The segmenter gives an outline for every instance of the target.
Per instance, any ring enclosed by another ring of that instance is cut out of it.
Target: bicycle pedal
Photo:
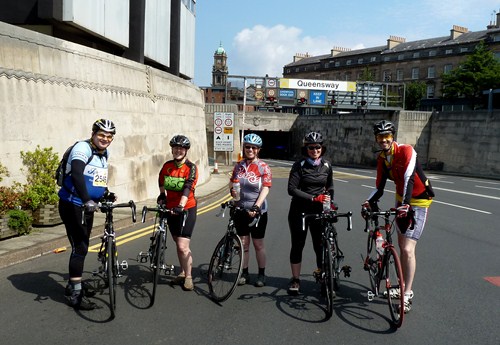
[[[367,292],[367,295],[368,301],[371,301],[369,302],[373,301],[373,300],[375,296],[375,295],[371,290]]]
[[[344,276],[345,277],[350,277],[350,274],[352,270],[351,266],[347,265],[346,265],[341,268],[342,272],[343,270]]]
[[[123,270],[127,270],[129,266],[127,261],[125,260],[123,260],[120,264],[120,268]]]
[[[173,275],[175,273],[175,269],[174,265],[170,265],[166,264],[166,265],[164,264],[162,268],[164,271],[166,276],[167,275]]]
[[[145,263],[147,262],[149,257],[149,253],[147,252],[142,252],[141,250],[137,256],[137,261],[141,263]]]

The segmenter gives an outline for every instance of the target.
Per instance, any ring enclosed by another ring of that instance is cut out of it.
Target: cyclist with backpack
[[[78,142],[71,149],[64,168],[64,175],[62,179],[62,186],[58,194],[60,199],[59,204],[59,212],[65,226],[68,239],[72,247],[69,262],[69,279],[65,292],[69,305],[79,310],[92,310],[97,306],[84,298],[91,293],[82,287],[82,275],[84,267],[84,263],[88,250],[90,234],[93,226],[94,213],[97,209],[97,202],[108,193],[114,200],[114,195],[107,190],[108,175],[108,148],[114,138],[116,131],[114,123],[106,119],[99,119],[93,123],[90,139]],[[84,215],[85,221],[82,225],[82,205],[84,209]]]
[[[310,132],[304,137],[302,151],[303,158],[293,164],[289,175],[288,186],[288,193],[292,198],[288,215],[288,220],[291,238],[290,262],[292,275],[287,292],[292,296],[300,293],[300,275],[303,249],[305,245],[308,227],[310,229],[318,270],[322,262],[322,246],[321,242],[322,230],[320,221],[310,220],[306,225],[306,232],[302,228],[302,214],[317,214],[323,212],[323,203],[330,204],[334,197],[333,172],[331,163],[323,158],[326,148],[323,144],[323,138],[321,134],[316,132]]]

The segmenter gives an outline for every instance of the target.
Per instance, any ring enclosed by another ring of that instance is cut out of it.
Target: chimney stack
[[[394,36],[391,35],[387,41],[387,49],[392,49],[401,43],[405,43],[406,41],[406,39],[402,37]]]
[[[468,32],[468,28],[460,26],[454,25],[453,24],[453,28],[450,30],[451,34],[450,35],[451,39],[455,39],[464,33],[466,33]]]
[[[337,55],[342,52],[346,52],[352,50],[348,48],[338,47],[337,48],[336,46],[331,49],[331,57],[333,57]]]
[[[296,62],[302,60],[304,58],[312,57],[307,53],[307,52],[305,53],[296,53],[293,58],[293,62]]]

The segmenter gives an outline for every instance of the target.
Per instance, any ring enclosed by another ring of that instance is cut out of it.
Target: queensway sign
[[[356,82],[336,81],[321,80],[299,79],[295,79],[281,78],[279,87],[287,89],[304,89],[315,90],[340,91],[349,92],[349,91],[356,92]]]

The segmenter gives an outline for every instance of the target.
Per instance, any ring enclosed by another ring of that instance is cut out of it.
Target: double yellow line
[[[155,225],[151,225],[144,228],[139,229],[117,237],[116,238],[116,242],[117,246],[134,240],[147,235],[151,234],[152,230],[153,230]],[[230,194],[228,194],[223,197],[210,204],[205,206],[198,209],[197,214],[198,215],[208,212],[219,207],[221,203],[224,203],[232,198]],[[89,247],[88,252],[98,252],[101,245],[101,243],[97,244]]]

